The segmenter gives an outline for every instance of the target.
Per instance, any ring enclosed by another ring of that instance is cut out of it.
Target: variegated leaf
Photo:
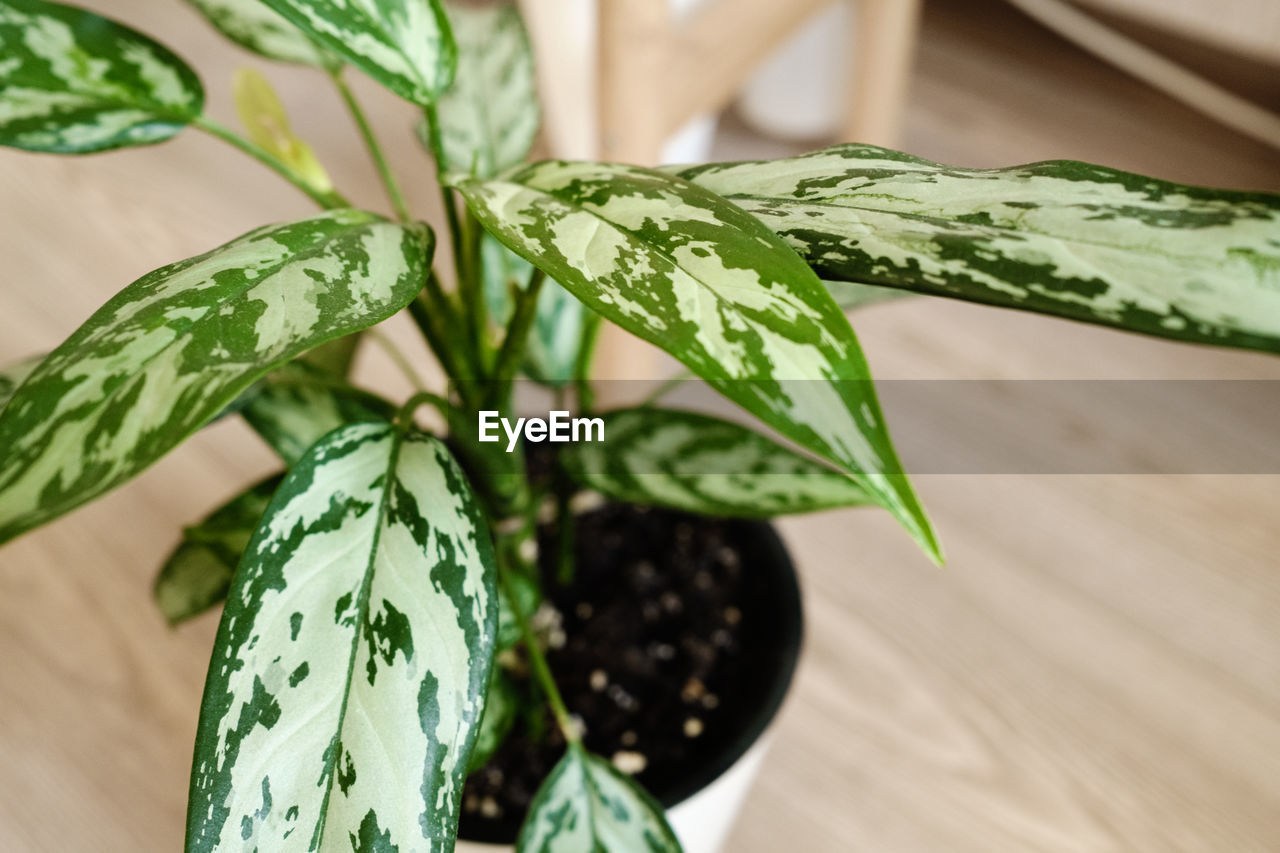
[[[541,786],[531,805],[517,841],[517,853],[646,853],[680,853],[681,847],[665,818],[661,806],[633,782],[604,760],[587,752],[581,745],[574,743]]]
[[[269,7],[282,15],[315,41],[353,64],[399,96],[424,107],[434,103],[452,82],[456,61],[456,48],[447,18],[438,0],[261,0]]]
[[[496,648],[500,651],[511,649],[518,645],[523,639],[518,619],[510,597],[513,593],[521,613],[529,614],[537,611],[542,601],[542,594],[537,583],[529,576],[522,572],[512,571],[506,577],[504,583],[499,586],[499,607],[498,626],[496,636]]]
[[[242,68],[234,72],[232,89],[236,110],[249,138],[290,168],[317,192],[323,193],[334,189],[331,180],[308,144],[294,134],[283,106],[266,77],[254,69]]]
[[[458,67],[452,87],[441,97],[438,107],[441,140],[447,168],[484,178],[524,162],[538,130],[539,112],[532,51],[519,11],[513,1],[481,6],[452,2],[446,5],[458,51]]]
[[[892,288],[855,282],[837,281],[823,281],[838,306],[844,311],[849,312],[869,306],[912,296],[910,292]]]
[[[762,517],[876,503],[874,499],[848,477],[795,453],[740,425],[687,411],[642,407],[603,414],[605,442],[569,444],[559,458],[575,480],[612,498],[628,502],[655,504],[708,515]]]
[[[235,576],[217,636],[198,727],[188,814],[187,852],[267,849],[276,853],[358,850],[451,851],[468,759],[476,735],[492,660],[496,607],[493,555],[483,516],[457,466],[439,441],[385,424],[357,424],[329,434],[292,470],[272,500]]]
[[[587,310],[583,304],[552,279],[544,282],[539,292],[534,320],[523,356],[522,370],[530,379],[557,388],[572,380],[582,341],[583,329],[588,320]],[[513,310],[513,294],[523,289],[529,281],[533,267],[525,260],[512,252],[486,232],[481,243],[483,257],[485,291],[490,314],[501,323],[507,322]]]
[[[323,376],[336,380],[345,380],[350,372],[362,335],[355,333],[326,343],[300,356],[298,361],[308,367],[318,371]]]
[[[872,283],[1060,316],[1180,340],[1280,352],[1280,196],[1190,187],[1078,162],[1052,161],[989,171],[949,167],[872,146],[849,144],[786,160],[692,167],[680,173],[713,191],[729,196],[786,239],[826,278]]]
[[[902,471],[887,434],[865,362],[852,329],[819,280],[797,255],[754,217],[716,195],[681,179],[630,166],[548,161],[487,181],[464,179],[458,185],[474,213],[497,238],[543,270],[598,313],[673,354],[716,389],[794,441],[840,466],[903,523],[932,556],[940,554],[930,526]]]
[[[0,370],[0,413],[4,409],[17,390],[31,373],[37,368],[46,356],[36,355],[6,366]]]
[[[202,112],[203,89],[195,73],[168,49],[134,30],[75,7],[37,0],[0,0],[0,145],[51,153],[86,153],[168,140]]]
[[[389,421],[395,416],[395,406],[376,395],[350,386],[325,381],[306,366],[296,363],[275,371],[249,392],[249,398],[239,413],[261,438],[290,466],[296,463],[316,441],[332,430],[347,424],[372,421]]]
[[[294,223],[258,229],[209,253],[156,270],[123,289],[40,364],[0,415],[0,446],[7,450],[0,464],[0,542],[61,514],[129,479],[191,434],[267,371],[326,341],[382,321],[414,298],[426,275],[434,238],[426,226],[399,226],[363,212],[342,209]]]
[[[341,60],[318,46],[295,26],[259,0],[186,0],[191,5],[205,16],[222,34],[248,50],[271,59],[323,68],[335,68],[341,64]]]
[[[501,746],[514,726],[520,711],[520,694],[511,678],[501,666],[494,666],[491,672],[484,705],[484,709],[475,744],[468,765],[468,771],[472,772],[486,765]]]
[[[281,482],[283,476],[272,476],[234,497],[197,524],[184,529],[182,541],[163,564],[153,587],[153,595],[160,610],[172,626],[200,614],[219,603],[225,598],[237,565],[272,496]]]

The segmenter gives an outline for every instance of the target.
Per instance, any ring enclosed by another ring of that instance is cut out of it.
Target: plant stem
[[[378,171],[386,192],[400,222],[407,222],[413,219],[406,204],[398,183],[373,130],[355,96],[345,81],[340,68],[329,69],[329,74],[354,120]]]
[[[435,407],[448,422],[451,407],[449,402],[440,396],[429,391],[420,391],[409,398],[396,415],[395,421],[397,425],[403,429],[407,429],[413,426],[413,414],[422,404],[427,403]]]
[[[488,347],[485,338],[487,322],[480,275],[478,223],[468,221],[466,228],[459,214],[455,191],[445,181],[447,163],[440,134],[438,116],[435,106],[424,107],[427,130],[427,141],[437,168],[437,180],[448,227],[458,289],[469,323],[467,328],[475,362],[483,369],[488,363]],[[470,239],[471,229],[475,229],[474,239]]]
[[[509,322],[506,333],[493,370],[493,376],[498,402],[505,398],[510,384],[516,373],[536,312],[538,297],[543,283],[546,277],[543,271],[535,268],[526,287],[518,296],[512,318]]]
[[[556,478],[557,559],[556,580],[562,586],[566,586],[573,582],[575,574],[575,543],[576,535],[575,518],[571,505],[573,488],[563,473],[558,471]]]
[[[215,137],[232,145],[275,171],[325,209],[337,209],[351,207],[351,203],[334,190],[321,191],[315,188],[285,163],[263,148],[227,127],[206,116],[201,115],[192,120],[193,125]]]
[[[459,314],[457,306],[443,290],[438,276],[433,269],[427,281],[426,291],[429,301],[433,303],[445,324],[443,330],[445,340],[452,345],[463,360],[461,367],[465,368],[464,372],[451,374],[454,378],[472,380],[482,380],[486,375],[477,353],[469,344],[463,317]]]
[[[641,407],[651,406],[676,387],[691,379],[694,375],[692,371],[686,368],[664,381],[640,403]]]
[[[446,374],[450,377],[457,379],[463,377],[453,351],[450,347],[443,331],[439,326],[436,305],[425,297],[425,292],[418,295],[408,307],[411,315]]]
[[[593,312],[585,319],[581,332],[579,346],[574,368],[574,380],[579,412],[582,416],[590,414],[594,406],[594,393],[590,384],[590,368],[601,325],[601,317]]]
[[[397,345],[384,333],[379,329],[375,327],[366,330],[369,335],[388,356],[405,377],[410,381],[416,392],[426,392],[426,383]]]
[[[465,272],[459,288],[467,312],[471,321],[470,333],[475,347],[482,359],[492,354],[486,339],[488,328],[488,312],[483,287],[483,269],[480,248],[483,228],[465,208],[459,222],[463,230],[461,241],[462,267]]]
[[[499,577],[529,656],[532,672],[545,693],[558,726],[569,744],[577,744],[581,737],[579,730],[568,711],[552,675],[550,668],[533,632],[528,616],[524,613],[518,597],[507,578],[508,569],[500,564]]]

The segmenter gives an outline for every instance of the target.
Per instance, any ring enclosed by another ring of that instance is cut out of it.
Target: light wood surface
[[[1280,5],[1271,0],[1077,0],[1080,4],[1125,17],[1275,63],[1280,63]]]
[[[1280,840],[1280,476],[1263,476],[920,477],[917,482],[951,556],[947,570],[932,569],[882,512],[840,512],[787,520],[781,525],[801,569],[809,615],[808,648],[796,688],[779,720],[776,740],[728,852],[1111,851],[1272,853]],[[143,853],[180,850],[192,736],[216,617],[169,632],[149,602],[151,576],[185,524],[272,466],[270,455],[238,423],[212,427],[113,496],[0,549],[0,851]],[[74,159],[0,153],[0,360],[49,348],[123,284],[166,262],[195,254],[258,224],[307,214],[307,200],[212,140],[188,133],[161,148]],[[904,145],[915,153],[969,166],[1075,156],[1189,181],[1280,189],[1275,154],[1218,129],[1020,23],[1002,6],[985,3],[928,4]],[[875,372],[888,378],[1280,377],[1280,360],[1162,343],[1061,322],[937,300],[912,300],[870,309],[854,320]],[[382,210],[382,195],[336,100],[317,73],[269,67],[300,131],[355,200]],[[231,67],[255,62],[207,32],[183,3],[85,0],[160,37],[201,68],[216,117],[232,118],[226,95]],[[359,82],[394,159],[405,168],[410,204],[432,216],[433,192],[411,131],[414,110]],[[781,150],[729,127],[719,155],[752,156]],[[394,392],[403,390],[375,351],[362,355],[360,376]],[[1229,417],[1221,423],[1222,441],[1273,439],[1237,436]]]

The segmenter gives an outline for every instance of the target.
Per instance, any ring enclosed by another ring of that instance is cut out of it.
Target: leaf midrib
[[[336,779],[336,771],[341,761],[342,749],[342,736],[352,690],[353,677],[367,618],[375,565],[382,533],[387,522],[389,498],[395,479],[395,472],[405,437],[405,432],[389,424],[378,439],[368,438],[364,441],[382,440],[389,437],[392,442],[383,476],[383,485],[379,499],[377,520],[371,540],[365,569],[356,603],[356,617],[334,742],[335,748],[331,759],[332,763],[327,769],[327,782],[318,817],[319,824],[313,834],[312,849],[321,850],[327,825],[328,806]]]

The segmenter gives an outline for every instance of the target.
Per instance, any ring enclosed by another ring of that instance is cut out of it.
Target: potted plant
[[[52,352],[0,374],[0,543],[121,485],[216,417],[242,417],[280,454],[283,470],[191,526],[157,578],[157,602],[175,623],[227,599],[209,668],[192,766],[187,850],[451,849],[459,832],[526,851],[675,850],[680,811],[731,803],[789,678],[799,640],[798,594],[786,554],[761,517],[841,506],[883,506],[939,562],[942,550],[895,454],[854,334],[840,309],[896,289],[969,299],[1199,343],[1280,350],[1280,197],[1182,186],[1085,164],[1058,161],[989,171],[947,167],[871,146],[845,145],[786,160],[652,170],[617,164],[525,161],[538,125],[528,43],[512,6],[441,6],[434,0],[191,0],[225,35],[268,57],[315,66],[339,88],[384,180],[396,219],[353,209],[335,189],[262,77],[242,73],[235,83],[244,136],[204,116],[200,78],[171,51],[131,29],[73,7],[33,0],[0,0],[0,145],[70,155],[165,141],[190,125],[230,142],[290,181],[323,208],[314,218],[262,228],[130,283]],[[604,318],[656,344],[773,433],[658,404],[600,412],[588,381],[594,335]],[[392,170],[342,75],[348,63],[424,110],[422,133],[442,186],[453,287],[433,260],[437,232],[408,212]],[[346,374],[361,333],[406,310],[453,382],[393,402],[351,384]],[[705,811],[680,828],[686,851],[714,850],[720,825]],[[556,401],[540,414],[515,408],[520,375],[551,389]],[[423,409],[436,409],[438,430],[423,427]],[[584,493],[611,499],[586,508]]]

